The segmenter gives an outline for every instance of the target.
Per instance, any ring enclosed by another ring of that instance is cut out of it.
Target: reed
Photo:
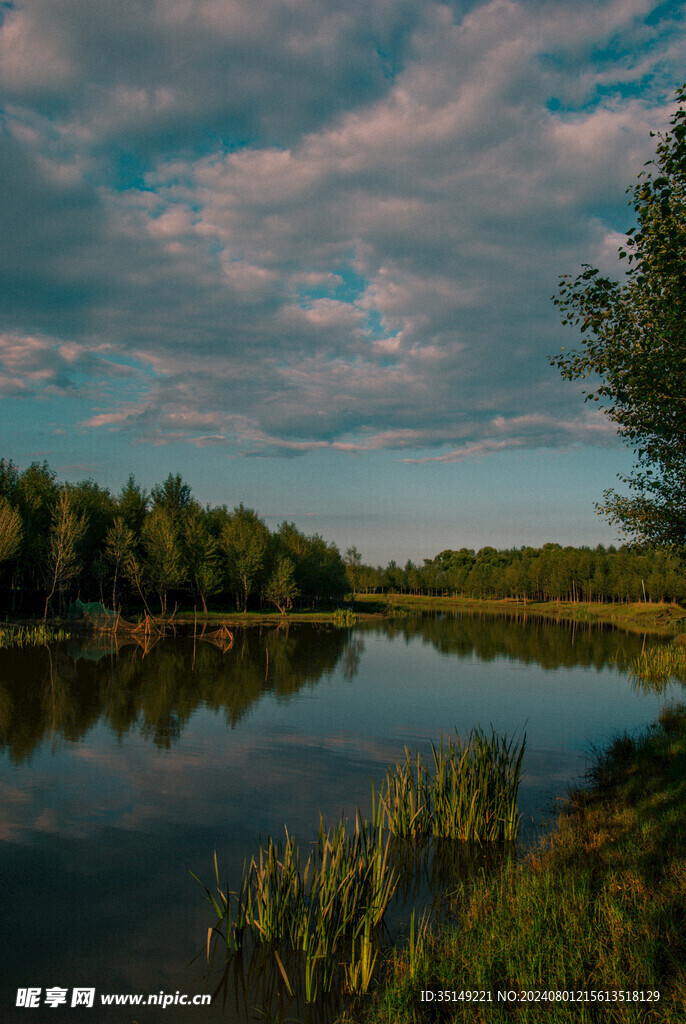
[[[357,620],[357,616],[350,608],[344,609],[334,609],[333,616],[333,625],[340,627],[348,627],[354,625]]]
[[[413,754],[406,748],[405,761],[388,770],[379,797],[385,825],[394,836],[413,837],[425,834],[460,840],[497,841],[516,839],[520,818],[517,801],[526,737],[519,743],[491,731],[490,736],[478,728],[470,732],[463,743],[458,735],[444,743],[442,734],[438,748],[432,743],[433,772],[426,767],[420,754]]]
[[[61,629],[55,629],[42,623],[34,626],[0,626],[0,648],[20,648],[40,646],[46,644],[69,639],[71,634]]]
[[[673,681],[686,683],[686,646],[673,643],[667,645],[651,647],[641,652],[639,657],[632,659],[629,666],[630,676],[633,685],[639,689],[661,692]]]
[[[270,836],[244,871],[240,888],[231,894],[219,886],[216,863],[217,884],[216,895],[207,890],[218,919],[213,932],[221,935],[230,955],[241,952],[248,937],[253,945],[273,948],[277,964],[289,990],[294,985],[284,966],[293,951],[300,953],[306,1003],[314,1001],[320,992],[329,992],[341,962],[350,992],[366,992],[376,961],[384,915],[398,882],[389,859],[390,836],[376,823],[363,821],[358,812],[353,830],[343,818],[328,830],[320,819],[318,842],[305,860],[295,839],[286,832],[284,841],[274,841]]]
[[[229,961],[250,946],[255,962],[275,964],[290,996],[299,991],[307,1004],[330,992],[336,980],[346,992],[358,996],[368,992],[379,957],[385,914],[400,880],[395,855],[399,837],[411,837],[416,845],[424,839],[438,845],[444,838],[467,840],[514,840],[519,823],[517,796],[525,738],[519,743],[474,729],[463,743],[457,735],[432,747],[433,771],[426,767],[420,755],[405,751],[405,761],[388,770],[380,792],[372,791],[372,813],[369,822],[357,811],[352,827],[344,817],[328,828],[320,817],[318,837],[306,857],[287,829],[283,840],[268,838],[244,869],[240,887],[234,892],[220,886],[215,855],[216,892],[205,889],[218,919],[208,933],[208,960],[214,938],[226,943]],[[417,924],[413,913],[410,928],[410,955],[420,960],[427,940],[430,916],[427,912]]]

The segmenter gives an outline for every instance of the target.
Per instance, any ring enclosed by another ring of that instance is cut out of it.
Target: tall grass
[[[509,860],[499,872],[471,877],[454,892],[453,920],[447,926],[430,928],[420,949],[415,936],[405,948],[394,948],[386,958],[384,986],[375,994],[371,1006],[351,1008],[342,1019],[349,1024],[417,1024],[442,1020],[472,1024],[514,1024],[548,1020],[557,1024],[611,1024],[683,1024],[686,987],[686,860],[686,707],[681,705],[662,712],[659,724],[638,737],[622,736],[603,754],[598,754],[589,777],[590,788],[573,794],[555,832],[523,860]],[[461,1001],[432,1008],[419,1001],[418,991],[467,989],[491,993],[492,1003]],[[521,1001],[498,1005],[495,992],[509,990],[551,993],[541,1004]],[[602,993],[597,1002],[555,1001],[555,993]]]
[[[343,609],[339,608],[334,610],[332,618],[333,620],[333,624],[339,627],[348,627],[354,625],[357,621],[357,616],[353,610],[349,608]]]
[[[651,647],[641,653],[639,657],[632,659],[629,666],[631,679],[634,686],[639,689],[663,692],[671,681],[686,683],[686,646],[672,643],[667,645]]]
[[[383,917],[397,885],[397,875],[389,861],[390,835],[385,833],[379,821],[365,822],[357,814],[353,830],[344,819],[328,830],[320,819],[318,842],[305,860],[295,839],[286,832],[284,841],[275,841],[270,837],[245,869],[238,892],[230,893],[217,887],[217,898],[207,890],[218,918],[214,931],[226,942],[229,956],[242,952],[248,939],[256,946],[267,946],[273,949],[277,964],[291,993],[300,980],[304,985],[305,1002],[313,1002],[321,992],[328,992],[342,961],[347,988],[354,992],[366,991],[376,960]],[[293,952],[300,954],[300,964],[296,964],[296,976],[290,978],[284,964],[293,962]]]
[[[19,648],[39,646],[49,643],[70,639],[70,634],[62,629],[57,630],[42,623],[31,627],[19,626],[0,626],[0,648]]]
[[[522,763],[526,742],[524,737],[520,743],[498,736],[492,729],[490,736],[479,729],[473,729],[463,743],[457,734],[445,744],[442,734],[438,748],[432,743],[433,771],[426,767],[420,754],[413,754],[406,748],[405,761],[388,770],[379,797],[386,826],[394,835],[408,837],[429,834],[439,837],[464,840],[493,841],[516,839],[520,820],[517,803]]]
[[[388,770],[380,792],[372,791],[372,820],[364,821],[358,809],[353,828],[344,817],[328,829],[321,818],[317,840],[306,857],[287,829],[282,842],[268,838],[244,869],[238,890],[221,889],[215,856],[216,894],[206,889],[218,919],[208,935],[208,957],[213,937],[225,943],[229,960],[240,956],[247,948],[264,963],[264,951],[268,950],[291,997],[298,991],[309,1004],[331,990],[334,984],[355,995],[366,993],[372,980],[381,947],[384,916],[401,878],[393,855],[399,837],[412,837],[418,842],[454,839],[487,841],[515,839],[518,825],[517,796],[525,739],[519,743],[474,729],[463,744],[459,737],[432,746],[433,772],[426,768],[420,755],[406,750],[405,762]],[[425,944],[429,917],[424,915],[419,923],[411,922],[411,946],[418,956]]]

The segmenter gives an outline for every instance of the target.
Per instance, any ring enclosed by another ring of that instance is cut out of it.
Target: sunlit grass
[[[631,661],[629,667],[632,683],[639,689],[661,692],[672,682],[686,683],[686,646],[679,644],[670,644],[661,646],[651,647],[645,650],[636,658]]]
[[[332,620],[335,626],[342,627],[348,627],[354,625],[357,621],[357,615],[350,608],[344,609],[335,609],[332,615]]]
[[[371,1024],[420,1024],[428,1019],[485,1024],[549,1019],[565,1024],[578,1021],[679,1023],[684,1020],[684,994],[686,990],[686,858],[686,707],[678,706],[663,711],[659,723],[640,737],[620,736],[604,754],[598,754],[589,777],[590,788],[574,793],[554,835],[523,861],[508,861],[494,875],[474,878],[458,886],[454,894],[453,925],[429,929],[419,950],[416,944],[389,951],[382,969],[383,984],[367,1008],[350,1009],[343,1019]],[[420,990],[489,992],[493,1002],[458,1001],[432,1010],[418,1000]],[[498,991],[553,992],[553,1001],[497,1003]],[[555,993],[602,992],[603,1004],[555,1000]]]
[[[46,644],[69,639],[71,634],[61,629],[55,629],[42,623],[34,626],[0,626],[0,648],[20,648],[40,646]]]
[[[302,984],[306,1003],[313,1002],[320,993],[329,991],[341,965],[347,990],[355,993],[367,990],[377,960],[383,918],[398,881],[389,859],[390,838],[379,821],[365,822],[357,815],[353,829],[344,819],[328,830],[321,821],[317,846],[304,859],[294,838],[286,832],[285,841],[274,841],[270,836],[244,871],[239,889],[234,893],[217,886],[216,894],[207,890],[218,918],[214,932],[226,944],[229,957],[242,953],[249,939],[253,946],[267,946],[275,952],[275,961],[290,992]],[[295,973],[289,974],[285,965],[292,965],[296,954]]]
[[[400,880],[393,849],[399,837],[441,842],[447,839],[490,841],[516,838],[518,824],[517,793],[525,742],[518,743],[474,729],[462,744],[459,737],[432,746],[433,771],[426,769],[420,756],[406,750],[406,762],[388,770],[380,791],[372,793],[372,821],[363,820],[359,810],[352,828],[344,818],[328,829],[320,818],[319,839],[306,857],[287,830],[283,842],[268,838],[245,868],[237,891],[220,886],[215,857],[216,890],[205,889],[218,918],[208,937],[208,956],[217,940],[225,944],[228,960],[241,956],[246,948],[254,959],[268,949],[290,996],[298,991],[307,1004],[336,987],[355,996],[368,992],[381,953],[384,917]],[[409,945],[415,957],[422,952],[430,930],[428,913],[417,922],[412,916]]]
[[[517,802],[525,740],[518,744],[491,731],[490,736],[479,729],[470,731],[464,743],[458,735],[445,743],[442,734],[438,748],[432,744],[433,767],[428,769],[419,753],[413,754],[406,747],[404,760],[388,771],[379,796],[386,826],[395,835],[406,837],[428,834],[452,839],[484,841],[515,840],[517,836],[519,821]]]

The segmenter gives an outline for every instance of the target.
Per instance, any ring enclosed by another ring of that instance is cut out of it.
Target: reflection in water
[[[536,664],[545,669],[580,666],[593,667],[598,670],[616,662],[618,653],[625,652],[629,658],[639,654],[646,639],[635,634],[622,634],[613,628],[591,623],[554,623],[542,617],[523,613],[501,616],[459,612],[440,612],[436,614],[386,620],[379,627],[390,637],[404,637],[408,642],[418,638],[445,655],[465,658],[476,656],[479,660],[488,662],[500,657],[506,657],[525,664]]]
[[[644,638],[596,628],[488,617],[439,615],[422,618],[363,621],[351,629],[309,626],[239,629],[229,650],[189,637],[161,641],[146,649],[133,644],[118,648],[92,640],[0,654],[0,873],[5,929],[13,938],[0,959],[0,1018],[12,1024],[26,1016],[15,1006],[16,984],[96,985],[100,992],[204,991],[204,952],[189,969],[188,964],[205,946],[209,913],[191,873],[210,880],[215,849],[223,877],[236,887],[243,867],[265,835],[282,835],[285,823],[304,845],[315,838],[319,812],[330,822],[370,799],[370,776],[377,785],[407,744],[430,757],[430,741],[458,726],[461,734],[476,726],[514,734],[526,724],[527,744],[519,802],[530,827],[579,774],[589,743],[604,744],[617,732],[637,730],[658,714],[660,697],[636,692],[618,667],[640,654]],[[423,901],[427,892],[450,892],[464,875],[485,865],[465,846],[413,850],[400,844],[394,854],[403,868],[403,892],[397,916],[388,918],[392,934],[401,934],[407,917],[403,907]],[[225,989],[227,1004],[202,1011],[204,1024],[253,1019],[254,983],[280,987],[278,976],[259,983],[251,976],[242,992],[235,978]],[[121,1023],[121,1008],[100,1008],[99,1021]],[[175,1024],[197,1023],[198,1012],[175,1009]],[[169,1015],[148,1008],[145,1021],[161,1024]],[[437,903],[436,916],[450,914],[450,903]]]
[[[266,692],[284,699],[332,674],[339,662],[344,679],[356,676],[364,649],[365,634],[428,644],[443,656],[487,662],[504,657],[548,669],[589,665],[598,670],[639,655],[644,640],[636,635],[623,635],[585,624],[552,625],[542,620],[519,623],[510,618],[441,615],[362,622],[356,630],[310,627],[236,630],[234,646],[226,650],[211,642],[187,639],[159,641],[147,650],[134,643],[116,646],[106,638],[83,643],[69,642],[37,649],[0,651],[0,747],[6,747],[15,762],[28,758],[45,739],[80,740],[102,719],[120,737],[135,728],[161,748],[173,745],[197,708],[203,706],[221,711],[232,729]]]
[[[355,674],[364,644],[345,630],[300,629],[296,630],[239,630],[233,647],[224,654],[215,644],[185,640],[159,642],[146,652],[135,643],[115,649],[108,643],[78,644],[74,642],[29,650],[0,652],[0,741],[15,762],[29,757],[45,739],[81,740],[102,719],[119,738],[135,728],[159,747],[168,748],[178,740],[185,725],[200,706],[221,711],[232,729],[266,692],[285,700],[306,686],[314,686],[342,660],[347,678]]]

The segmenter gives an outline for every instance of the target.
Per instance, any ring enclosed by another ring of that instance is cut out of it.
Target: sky
[[[666,127],[686,65],[684,5],[652,0],[422,0],[4,0],[0,7],[0,455],[22,466],[46,458],[60,480],[92,479],[118,492],[131,472],[145,488],[179,472],[202,503],[253,506],[273,529],[284,518],[345,548],[355,543],[367,563],[419,561],[449,547],[611,543],[618,538],[593,507],[633,462],[611,423],[550,365],[549,356],[580,342],[550,301],[561,276],[589,262],[618,277],[617,249],[633,221],[626,191],[656,148],[650,133]]]

